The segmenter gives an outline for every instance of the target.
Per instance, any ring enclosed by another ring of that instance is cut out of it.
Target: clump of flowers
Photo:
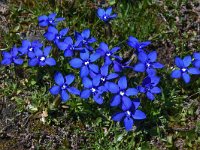
[[[44,27],[48,27],[44,35],[45,39],[55,45],[61,52],[64,51],[64,57],[68,57],[69,62],[69,66],[72,66],[71,70],[78,71],[80,82],[77,81],[77,87],[72,86],[75,79],[75,73],[71,72],[67,75],[64,75],[57,69],[54,78],[56,84],[51,87],[49,91],[53,95],[60,95],[62,102],[66,102],[70,99],[70,95],[74,95],[78,96],[82,99],[87,99],[91,98],[98,104],[103,104],[107,95],[112,95],[110,99],[110,107],[114,107],[121,110],[113,115],[112,116],[112,120],[119,122],[123,122],[126,130],[129,131],[132,129],[135,120],[141,120],[146,118],[145,113],[140,110],[139,111],[140,105],[139,93],[144,94],[151,101],[155,99],[156,94],[161,93],[161,89],[158,86],[160,78],[157,74],[157,69],[162,69],[164,65],[156,61],[157,57],[157,51],[147,51],[147,46],[151,44],[151,41],[140,42],[135,37],[131,36],[128,39],[127,43],[131,48],[135,49],[135,53],[138,59],[137,65],[130,65],[131,60],[124,62],[123,57],[121,57],[119,53],[120,47],[109,48],[108,44],[101,42],[97,48],[93,47],[92,44],[97,41],[95,37],[91,36],[91,32],[88,28],[80,32],[75,32],[73,37],[71,36],[66,36],[70,28],[65,28],[59,31],[56,26],[59,22],[64,20],[64,18],[56,18],[56,14],[54,12],[48,16],[44,15],[38,17],[39,26]],[[3,59],[0,64],[6,65],[15,64],[20,65],[25,61],[22,59],[28,59],[28,65],[33,67],[37,65],[40,67],[51,66],[55,66],[57,57],[54,57],[51,53],[52,46],[46,46],[39,41],[35,41],[23,40],[21,47],[17,48],[16,46],[12,48],[10,52],[3,52]],[[189,74],[200,74],[199,67],[200,57],[199,53],[194,53],[194,60],[192,61],[191,56],[186,56],[183,60],[178,57],[174,60],[178,68],[171,73],[172,78],[183,78],[187,84],[190,80]],[[128,75],[124,73],[124,69],[128,69],[131,71],[145,73],[146,75],[141,84],[129,87],[132,80],[130,80]],[[98,18],[106,23],[117,17],[117,14],[112,14],[112,8],[110,7],[105,10],[101,8],[97,9]],[[196,67],[188,67],[192,64]]]

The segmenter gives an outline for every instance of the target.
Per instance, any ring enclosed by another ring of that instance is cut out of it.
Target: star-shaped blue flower
[[[120,51],[120,47],[115,47],[110,50],[111,49],[109,49],[107,44],[103,42],[101,42],[99,46],[99,47],[96,52],[100,54],[102,58],[103,56],[104,60],[104,64],[106,65],[110,65],[113,61],[115,59],[122,61],[121,60],[123,59],[119,56],[115,55],[115,54],[119,49]]]
[[[65,49],[65,45],[63,45],[62,39],[63,41],[64,37],[68,32],[69,28],[65,28],[59,31],[55,28],[56,27],[51,26],[47,29],[49,30],[44,34],[44,36],[48,41],[52,41],[57,45],[59,49],[63,50]]]
[[[85,99],[89,98],[92,93],[93,98],[96,103],[101,104],[103,103],[103,99],[102,96],[103,92],[107,91],[106,90],[104,86],[100,86],[100,77],[98,76],[94,78],[92,79],[94,80],[90,80],[88,77],[84,77],[82,81],[83,85],[85,89],[82,91],[80,97],[84,99]]]
[[[160,69],[164,67],[164,65],[160,64],[162,63],[156,62],[157,57],[157,53],[156,51],[152,51],[154,52],[150,52],[149,54],[144,53],[146,52],[141,52],[138,54],[138,58],[139,62],[135,65],[133,69],[134,69],[134,71],[140,72],[144,72],[146,71],[149,76],[154,76],[156,73],[155,69]]]
[[[1,62],[2,65],[10,65],[12,63],[19,65],[21,65],[23,63],[23,59],[20,58],[20,55],[17,47],[13,47],[10,51],[11,52],[4,52],[6,51],[2,52],[3,58]]]
[[[113,79],[116,79],[119,75],[116,73],[110,73],[110,75],[108,69],[109,71],[109,65],[104,65],[100,68],[100,72],[98,74],[92,73],[89,75],[93,78],[97,77],[100,78],[100,83],[101,85],[106,87],[106,83]]]
[[[62,45],[62,48],[59,49],[64,49],[64,56],[67,57],[72,57],[73,56],[75,51],[84,51],[84,48],[77,47],[74,43],[73,45],[73,41],[71,37],[66,37],[63,43],[59,44],[59,46]]]
[[[142,86],[138,86],[138,88],[139,92],[144,93],[145,93],[148,99],[152,101],[152,100],[156,99],[155,98],[154,94],[158,94],[161,93],[161,89],[158,87],[157,86],[158,82],[159,84],[160,78],[156,76],[150,76],[152,77],[146,76],[148,77],[145,77],[142,83]]]
[[[123,110],[122,112],[119,112],[115,114],[112,116],[112,120],[119,122],[123,121],[124,125],[126,130],[129,131],[131,130],[134,124],[134,120],[141,120],[146,118],[146,117],[145,113],[140,110],[138,110],[138,108],[140,104],[139,100],[135,101],[134,100],[131,104],[131,105],[130,109]]]
[[[32,42],[31,42],[28,40],[23,40],[22,43],[22,45],[19,49],[20,52],[24,55],[28,55],[29,58],[31,58],[35,57],[35,53],[34,50],[38,48],[42,48],[43,45],[40,41],[36,40]]]
[[[145,47],[146,47],[152,43],[149,41],[141,42],[137,41],[139,40],[132,36],[129,36],[127,43],[128,45],[136,50],[138,51],[136,52],[143,52]]]
[[[130,96],[134,96],[138,94],[138,90],[135,88],[127,88],[127,78],[124,76],[119,79],[118,84],[116,84],[112,82],[108,82],[106,86],[109,91],[114,94],[116,95],[113,97],[111,102],[110,104],[113,108],[113,106],[117,106],[121,104],[122,105],[122,109],[124,110],[126,109],[130,109],[130,108],[132,104],[132,102],[130,98],[128,97]]]
[[[56,18],[56,13],[52,13],[48,16],[44,15],[39,16],[38,18],[39,26],[43,27],[48,26],[57,26],[58,23],[66,19],[64,18]]]
[[[50,88],[50,92],[53,96],[54,95],[60,94],[61,96],[62,101],[65,102],[68,100],[69,100],[69,93],[68,95],[67,91],[72,94],[76,95],[80,95],[80,91],[76,88],[72,86],[70,86],[72,82],[73,82],[75,78],[74,75],[71,74],[67,75],[64,77],[63,76],[60,72],[57,72],[54,77],[54,79],[57,85],[54,85],[54,86]]]
[[[200,73],[199,69],[198,69],[194,67],[188,68],[191,64],[192,60],[191,56],[185,56],[183,59],[183,61],[180,57],[176,57],[175,59],[175,63],[178,68],[178,69],[173,70],[171,74],[171,77],[174,78],[180,78],[182,77],[185,83],[189,83],[190,81],[190,75],[188,74],[193,74],[197,75],[200,74]]]
[[[80,47],[86,48],[87,50],[91,51],[95,50],[89,45],[97,41],[96,40],[95,38],[90,36],[90,30],[88,29],[86,29],[82,31],[82,33],[75,32],[75,37],[76,39],[75,46]]]
[[[85,50],[87,51],[80,53],[80,58],[74,58],[68,63],[70,63],[70,67],[71,66],[74,68],[80,68],[80,75],[82,78],[88,76],[88,75],[92,70],[94,73],[98,73],[99,69],[98,65],[93,64],[93,62],[94,62],[101,57],[100,56],[98,53],[94,53],[90,55],[89,51]]]
[[[35,49],[35,57],[29,59],[29,63],[28,61],[29,66],[37,66],[35,65],[43,66],[47,65],[52,66],[56,65],[56,62],[54,58],[48,57],[48,56],[50,53],[52,47],[50,46],[48,46],[44,48],[44,51],[43,51],[40,49],[39,48]]]
[[[109,22],[111,20],[116,18],[117,16],[117,14],[116,13],[112,14],[112,7],[109,7],[105,10],[101,8],[98,8],[97,13],[99,19],[105,22]]]

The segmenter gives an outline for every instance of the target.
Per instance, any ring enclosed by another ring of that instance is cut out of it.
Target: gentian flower
[[[116,73],[112,73],[108,74],[109,65],[103,65],[100,69],[100,73],[96,74],[90,74],[92,78],[99,77],[100,77],[100,81],[101,85],[106,86],[106,83],[113,79],[117,78],[119,75]]]
[[[85,99],[89,98],[92,93],[93,97],[93,98],[96,103],[101,104],[103,103],[102,93],[106,91],[105,87],[103,86],[99,86],[100,82],[100,76],[93,78],[93,80],[91,80],[87,77],[84,77],[82,81],[83,85],[85,89],[81,92],[81,96],[80,97],[84,99]]]
[[[86,50],[85,52],[80,53],[80,58],[74,58],[68,63],[70,63],[70,67],[71,66],[74,68],[80,68],[80,75],[81,77],[85,77],[89,75],[88,74],[92,71],[95,73],[98,73],[99,69],[100,68],[96,65],[92,63],[94,62],[101,56],[97,53],[94,53],[90,55],[89,53],[90,52]]]
[[[134,69],[134,71],[140,72],[144,72],[146,71],[149,76],[154,76],[156,73],[157,72],[153,69],[159,69],[164,67],[161,63],[157,62],[156,63],[157,56],[157,52],[155,51],[151,52],[148,55],[144,52],[140,52],[138,55],[138,57],[139,63],[135,65],[133,69]]]
[[[115,94],[115,96],[113,97],[110,105],[113,106],[117,106],[121,104],[122,104],[122,108],[123,110],[127,109],[131,109],[130,108],[132,104],[132,102],[130,98],[129,97],[129,96],[133,96],[137,95],[138,91],[136,88],[127,88],[127,78],[124,76],[119,79],[118,84],[116,84],[112,82],[108,82],[106,86],[111,93]]]
[[[70,28],[65,28],[60,31],[58,31],[55,27],[51,26],[47,29],[49,30],[44,34],[44,36],[48,41],[52,41],[60,48],[58,49],[64,50],[65,46],[61,41],[67,33],[69,29]]]
[[[115,72],[121,72],[124,70],[122,69],[128,68],[133,69],[133,67],[129,65],[131,61],[131,60],[128,61],[124,63],[116,61],[115,59],[113,62],[113,68]]]
[[[54,86],[50,88],[50,92],[53,96],[54,95],[60,94],[61,96],[62,101],[65,102],[68,100],[69,100],[69,93],[68,95],[67,91],[72,94],[76,95],[80,95],[80,91],[76,88],[72,86],[70,88],[70,84],[74,81],[75,78],[74,75],[70,74],[64,77],[63,76],[62,74],[58,72],[58,73],[55,74],[54,79],[57,85],[54,85]]]
[[[82,31],[82,33],[75,32],[75,37],[76,39],[75,46],[80,47],[85,47],[87,50],[92,51],[93,51],[93,48],[89,45],[91,44],[97,41],[96,40],[95,38],[90,36],[90,30],[88,29],[86,29]]]
[[[19,52],[17,47],[13,47],[10,51],[11,52],[4,52],[6,51],[2,52],[3,58],[2,62],[0,63],[3,65],[10,65],[12,63],[19,65],[21,65],[23,62],[23,58],[22,60],[19,56]]]
[[[64,18],[56,18],[56,13],[52,13],[48,16],[44,15],[39,16],[38,18],[39,26],[43,27],[48,26],[57,26],[58,23],[66,19]]]
[[[134,120],[141,120],[146,118],[146,117],[145,113],[140,110],[138,110],[138,108],[140,104],[140,102],[136,101],[135,102],[133,101],[131,105],[130,109],[123,110],[122,112],[119,112],[115,114],[112,116],[112,120],[116,121],[118,122],[123,121],[124,125],[126,130],[129,131],[131,130],[134,124]]]
[[[137,52],[143,52],[144,48],[151,44],[151,42],[149,41],[141,42],[137,41],[139,40],[132,36],[129,36],[127,43],[129,46],[137,50]]]
[[[153,77],[146,76],[148,77],[145,77],[142,83],[142,86],[138,86],[138,88],[139,92],[144,93],[145,93],[148,99],[150,100],[154,100],[155,98],[154,94],[158,94],[161,93],[161,89],[158,87],[157,86],[158,82],[159,84],[160,78],[156,76],[151,76]]]
[[[200,53],[195,52],[194,54],[193,52],[194,61],[193,59],[193,64],[196,68],[200,68]]]
[[[59,49],[64,49],[64,56],[67,57],[72,57],[74,55],[74,51],[82,51],[85,49],[77,47],[76,47],[74,43],[73,45],[73,41],[71,37],[66,37],[63,43],[59,44],[58,47],[61,45],[62,45],[62,48]]]
[[[188,68],[190,65],[192,61],[192,60],[191,56],[185,56],[183,59],[183,61],[180,57],[176,57],[175,59],[175,63],[178,68],[178,69],[173,70],[171,74],[171,77],[174,78],[180,78],[182,77],[185,83],[189,83],[190,81],[190,75],[188,74],[196,74],[196,75],[200,74],[200,73],[199,69],[198,69],[194,67]]]
[[[109,49],[107,44],[103,42],[101,42],[99,46],[99,47],[96,52],[100,54],[102,58],[103,56],[105,65],[110,65],[112,62],[114,57],[114,59],[122,60],[123,59],[119,56],[113,54],[118,51],[120,48],[121,47],[115,47],[110,50]]]
[[[32,42],[31,42],[28,40],[23,40],[22,43],[22,45],[19,49],[19,50],[23,55],[25,55],[23,54],[28,55],[29,59],[30,58],[36,57],[35,56],[34,50],[37,48],[41,48],[43,45],[40,41],[36,40]]]
[[[116,18],[117,16],[117,14],[116,13],[112,14],[112,7],[110,7],[105,10],[101,8],[100,7],[97,11],[97,14],[100,20],[104,21],[105,22],[109,22],[111,20]]]
[[[35,57],[31,58],[30,57],[29,63],[28,61],[29,66],[36,66],[38,64],[39,66],[43,66],[47,65],[52,66],[56,65],[56,62],[54,58],[48,57],[48,56],[50,52],[52,47],[50,46],[48,46],[44,48],[44,51],[43,51],[40,49],[39,48],[35,49]]]

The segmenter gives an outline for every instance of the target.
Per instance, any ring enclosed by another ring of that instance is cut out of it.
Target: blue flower
[[[93,48],[89,45],[91,44],[97,41],[96,40],[95,38],[90,36],[90,30],[88,29],[86,29],[82,31],[82,33],[75,32],[75,37],[76,39],[75,46],[79,47],[83,47],[90,51],[93,51]]]
[[[136,64],[133,69],[134,69],[134,71],[140,72],[144,72],[146,71],[149,76],[154,76],[156,73],[157,72],[153,69],[159,69],[164,67],[161,63],[157,62],[156,63],[157,56],[157,52],[155,51],[151,52],[148,55],[144,52],[140,52],[138,55],[138,57],[139,63]]]
[[[11,52],[2,52],[3,58],[2,62],[0,63],[3,65],[8,65],[12,63],[19,65],[21,65],[23,63],[23,59],[22,59],[18,56],[20,55],[17,47],[13,47],[10,51]]]
[[[49,30],[44,34],[44,36],[48,41],[52,41],[60,48],[58,49],[64,50],[65,46],[64,44],[63,46],[63,42],[61,41],[67,33],[69,29],[70,28],[65,28],[58,32],[58,31],[55,27],[51,26],[47,29]],[[64,46],[64,48],[62,47]]]
[[[105,86],[106,88],[106,83],[111,80],[117,78],[119,75],[116,73],[112,73],[108,74],[109,65],[105,65],[100,68],[100,73],[96,74],[90,73],[92,74],[90,74],[92,78],[98,77],[99,78],[100,76],[100,81],[101,85]]]
[[[132,36],[129,36],[127,43],[128,45],[136,50],[138,51],[136,52],[143,52],[144,48],[151,44],[151,42],[149,41],[141,42],[137,41],[139,40]]]
[[[160,80],[160,78],[156,76],[151,76],[153,77],[146,76],[148,77],[145,77],[142,83],[142,86],[138,86],[138,88],[139,92],[144,93],[145,93],[148,99],[150,100],[154,100],[155,98],[154,94],[158,94],[161,93],[161,89],[160,88],[156,86],[159,82]]]
[[[175,63],[178,68],[178,69],[173,70],[171,74],[171,77],[174,78],[180,78],[182,77],[185,83],[189,83],[190,81],[190,75],[188,74],[196,74],[196,75],[200,74],[200,73],[199,69],[193,67],[189,68],[188,68],[191,64],[192,60],[191,56],[185,56],[183,59],[183,61],[180,57],[176,57],[175,59]]]
[[[85,99],[89,98],[92,93],[93,98],[96,103],[101,104],[103,103],[102,93],[106,91],[105,87],[103,86],[99,86],[100,84],[100,76],[96,76],[98,77],[93,78],[93,80],[91,80],[87,77],[84,77],[82,81],[83,85],[85,89],[81,92],[81,96],[80,97],[84,99]]]
[[[90,52],[86,50],[85,52],[80,53],[80,58],[74,58],[68,63],[70,63],[70,67],[71,66],[74,68],[80,68],[80,75],[81,77],[85,77],[89,75],[88,74],[92,71],[95,73],[98,73],[99,69],[100,68],[96,65],[92,63],[95,62],[99,57],[100,59],[100,55],[98,53],[94,53],[90,55],[89,53]]]
[[[140,110],[137,110],[140,104],[141,103],[137,100],[138,101],[133,101],[131,105],[130,109],[123,110],[122,112],[119,112],[115,114],[112,116],[112,120],[119,122],[123,121],[124,125],[126,130],[129,131],[131,130],[134,124],[134,120],[141,120],[146,118],[146,117],[145,113]]]
[[[35,49],[35,57],[31,58],[30,57],[29,63],[28,61],[29,66],[37,66],[35,65],[43,66],[47,65],[52,66],[56,65],[56,62],[54,58],[48,57],[48,56],[50,52],[52,47],[50,46],[48,46],[44,48],[44,51],[43,51],[40,49],[39,48]]]
[[[34,50],[38,48],[41,48],[43,45],[40,41],[36,40],[32,42],[31,42],[28,40],[23,40],[22,43],[22,45],[19,49],[20,52],[24,55],[28,55],[29,58],[31,58],[35,57],[35,53]]]
[[[110,65],[113,61],[113,59],[121,60],[123,59],[119,56],[113,54],[116,53],[119,49],[120,51],[120,47],[115,47],[110,50],[111,49],[109,49],[107,44],[103,42],[101,42],[99,46],[99,47],[96,52],[100,54],[102,58],[103,56],[104,60],[104,64],[106,65]]]
[[[200,68],[200,53],[195,52],[194,54],[193,52],[194,61],[193,59],[193,64],[196,68]]]
[[[77,45],[73,44],[73,41],[71,37],[66,37],[63,43],[59,44],[58,47],[60,49],[64,50],[64,56],[67,57],[72,57],[73,56],[75,51],[85,51],[83,50],[85,49],[81,48],[75,46]],[[61,44],[62,47],[60,47]]]
[[[117,106],[121,104],[122,104],[122,108],[123,110],[127,109],[131,109],[130,108],[132,104],[132,102],[130,98],[128,97],[130,96],[134,96],[138,94],[138,90],[134,88],[127,88],[127,78],[124,76],[120,78],[118,82],[118,85],[112,82],[108,82],[106,86],[110,92],[115,94],[115,96],[113,97],[110,105],[113,107],[113,106]]]
[[[116,18],[117,16],[117,14],[116,13],[112,14],[112,7],[109,7],[105,10],[101,8],[98,8],[97,13],[98,16],[100,20],[104,21],[105,22],[109,22],[111,20]]]
[[[43,27],[48,26],[57,26],[58,23],[66,19],[64,18],[56,18],[56,13],[52,13],[48,16],[44,15],[39,16],[38,18],[39,26]]]
[[[72,94],[76,95],[80,95],[80,91],[76,88],[72,86],[70,88],[70,84],[74,81],[75,78],[74,75],[70,74],[64,77],[63,76],[61,73],[57,72],[54,77],[54,79],[57,85],[54,85],[54,86],[50,88],[50,92],[53,96],[54,95],[60,94],[61,96],[62,101],[65,102],[68,100],[69,100],[69,96],[67,92],[67,91]]]
[[[123,69],[127,68],[134,69],[132,68],[134,67],[130,66],[129,65],[131,61],[131,60],[128,61],[124,63],[116,61],[115,59],[113,62],[113,68],[115,72],[122,72],[123,70]]]

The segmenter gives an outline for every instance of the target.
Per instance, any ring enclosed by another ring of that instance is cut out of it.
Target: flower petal
[[[184,67],[184,64],[182,59],[178,57],[175,58],[175,63],[177,67],[182,68]]]
[[[196,68],[189,68],[188,71],[190,74],[195,74],[196,75],[200,74],[200,70]]]
[[[148,59],[150,59],[150,62],[155,62],[157,58],[157,52],[155,51],[152,52],[148,54]]]
[[[190,78],[189,74],[185,73],[183,73],[182,76],[185,83],[189,83],[190,82]]]
[[[99,71],[99,67],[98,66],[94,64],[90,64],[89,67],[93,72],[98,73]]]
[[[157,87],[153,87],[150,91],[151,93],[156,94],[161,93],[161,89]]]
[[[179,70],[173,70],[171,74],[171,77],[174,78],[180,78],[181,76],[181,71]]]
[[[82,60],[78,58],[76,58],[72,59],[69,63],[70,63],[70,67],[71,66],[74,68],[80,68],[81,67],[83,62],[82,61]]]
[[[125,118],[125,113],[123,112],[118,112],[120,113],[116,113],[112,116],[112,120],[119,122],[123,119],[124,116]]]
[[[64,83],[64,79],[63,75],[59,72],[58,72],[54,75],[54,79],[57,85],[58,84],[60,86],[62,86]]]
[[[56,62],[54,58],[46,58],[46,60],[45,61],[47,65],[52,66],[56,65]]]
[[[105,15],[105,10],[101,8],[100,7],[97,11],[97,13],[100,18],[104,16],[102,15]]]
[[[127,88],[127,80],[126,76],[124,76],[120,78],[118,82],[118,85],[120,88],[122,90]]]
[[[126,131],[130,131],[132,129],[134,122],[132,118],[126,117],[124,120],[124,124]]]
[[[67,92],[64,90],[62,90],[61,93],[61,98],[63,102],[67,102],[65,101],[69,100],[69,96]]]
[[[114,96],[110,104],[110,106],[115,107],[113,106],[118,106],[121,102],[121,96],[117,94],[117,95]]]
[[[125,96],[122,96],[122,110],[126,111],[127,110],[131,108],[132,104],[132,102],[129,97]]]
[[[83,90],[81,93],[81,96],[80,97],[84,99],[86,99],[90,97],[91,91],[89,89],[85,89],[87,90]]]
[[[92,86],[92,82],[88,77],[84,77],[82,80],[83,86],[86,88],[92,88],[93,84]]]
[[[51,90],[49,90],[52,95],[56,95],[59,94],[60,90],[60,86],[54,86],[49,89]]]
[[[142,62],[142,63],[146,63],[148,55],[147,57],[147,54],[144,52],[139,52],[138,56],[138,60]]]
[[[65,82],[68,86],[69,85],[74,81],[75,77],[73,74],[68,74],[70,75],[65,76]]]
[[[140,72],[144,72],[146,68],[144,64],[143,63],[139,63],[134,66],[134,71]]]
[[[184,67],[188,67],[191,63],[192,59],[191,56],[185,56],[183,59]]]
[[[106,86],[108,90],[112,93],[118,93],[119,91],[119,86],[116,84],[111,82],[107,82],[107,85]]]
[[[130,88],[126,90],[126,95],[129,96],[134,96],[138,94],[138,90],[135,88]]]
[[[138,120],[145,119],[146,118],[146,114],[140,110],[136,110],[134,114],[132,114],[132,116],[133,118]]]
[[[73,87],[69,87],[67,90],[72,94],[76,95],[80,95],[80,92],[77,88]]]
[[[80,77],[82,78],[88,76],[89,72],[88,66],[83,66],[82,68],[81,66],[80,73]]]
[[[28,65],[31,66],[36,66],[38,63],[39,62],[37,58],[32,58],[34,59],[30,59],[28,62]]]
[[[152,101],[153,100],[155,99],[154,95],[152,93],[148,92],[146,94],[148,99]]]

